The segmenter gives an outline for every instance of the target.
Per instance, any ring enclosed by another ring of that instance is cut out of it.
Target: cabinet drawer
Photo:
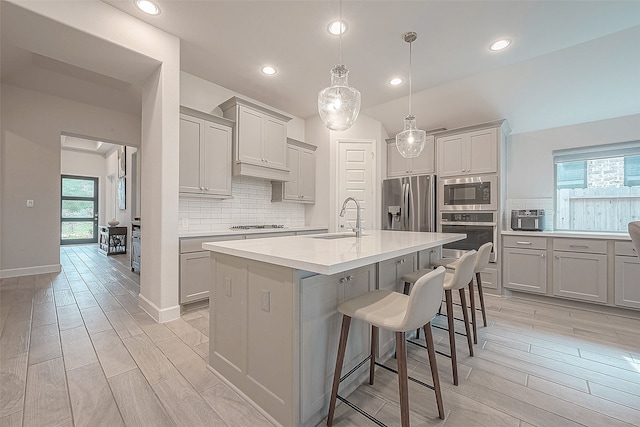
[[[233,240],[239,240],[244,239],[244,235],[233,235],[229,236],[214,236],[204,237],[184,238],[180,239],[180,253],[186,253],[199,251],[203,251],[202,244],[208,242],[215,242]]]
[[[636,252],[632,242],[615,242],[615,254],[618,255],[635,256],[639,256]]]
[[[607,250],[607,242],[603,240],[573,239],[559,239],[553,239],[554,250],[587,253],[591,253],[606,254]]]
[[[533,249],[547,249],[547,239],[543,237],[516,236],[503,236],[503,243],[504,247],[522,248]]]

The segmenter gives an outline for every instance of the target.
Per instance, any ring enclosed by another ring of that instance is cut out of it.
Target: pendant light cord
[[[342,35],[343,31],[342,10],[342,0],[340,0],[339,5],[339,64],[343,65],[342,64]]]
[[[410,64],[409,85],[409,116],[413,115],[412,114],[411,108],[412,104],[412,42],[409,42],[410,56]]]

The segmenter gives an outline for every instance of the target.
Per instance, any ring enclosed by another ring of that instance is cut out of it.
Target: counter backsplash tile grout
[[[236,225],[269,224],[282,224],[288,227],[299,227],[304,226],[305,218],[305,205],[295,203],[271,202],[271,181],[249,177],[234,177],[232,181],[232,193],[235,198],[222,200],[203,197],[180,195],[178,218],[178,233],[191,232],[225,230]]]

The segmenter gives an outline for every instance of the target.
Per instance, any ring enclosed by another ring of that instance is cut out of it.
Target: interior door
[[[339,198],[336,215],[339,211],[344,200],[349,196],[359,201],[361,207],[362,225],[365,230],[373,229],[375,214],[374,184],[373,155],[373,142],[340,142],[338,193]],[[338,230],[350,230],[356,223],[356,205],[351,201],[347,207],[345,217],[338,217]]]
[[[98,234],[97,230],[98,222],[98,178],[66,175],[61,175],[61,208],[60,221],[61,225],[60,244],[98,243]]]

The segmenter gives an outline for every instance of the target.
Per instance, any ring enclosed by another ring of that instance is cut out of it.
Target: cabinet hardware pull
[[[523,245],[530,245],[533,243],[529,241],[518,241],[515,243]]]
[[[556,255],[554,258],[557,260],[559,260],[559,256]]]
[[[544,258],[546,257],[545,254],[541,254],[541,258],[545,259]]]
[[[348,278],[344,277],[342,278],[338,281],[342,284],[346,283],[347,279]]]
[[[353,276],[351,275],[350,274],[347,278],[347,281],[351,281],[353,280]]]
[[[569,247],[574,248],[588,249],[590,247],[587,245],[569,245]]]
[[[405,259],[402,259],[398,261],[400,265],[401,264],[404,264],[405,263]]]

